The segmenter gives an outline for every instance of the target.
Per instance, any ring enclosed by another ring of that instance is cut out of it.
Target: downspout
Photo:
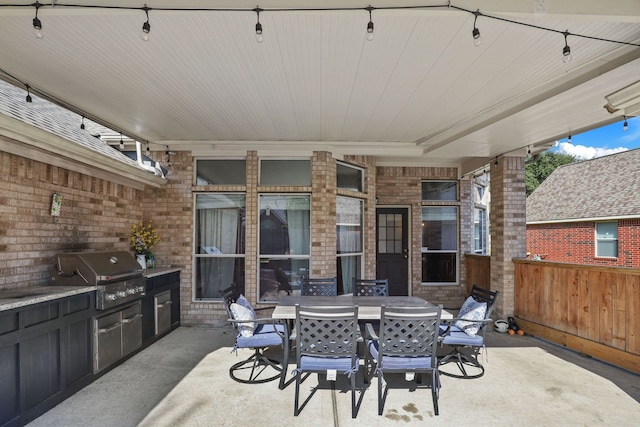
[[[141,168],[153,173],[157,176],[162,176],[160,177],[165,178],[164,174],[159,163],[155,161],[155,166],[147,165],[143,163],[142,156],[141,143],[138,141],[136,141],[136,156],[138,164]]]

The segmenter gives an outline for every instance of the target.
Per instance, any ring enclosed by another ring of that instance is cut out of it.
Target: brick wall
[[[47,284],[56,253],[91,249],[96,250],[131,250],[129,240],[131,224],[139,222],[143,219],[142,191],[19,156],[0,151],[0,289],[7,289]],[[55,192],[62,196],[61,215],[55,217],[50,215],[52,197]]]
[[[618,258],[596,257],[596,229],[595,222],[585,222],[546,224],[536,224],[528,225],[526,231],[527,243],[526,250],[533,255],[536,254],[549,261],[575,263],[589,265],[596,265],[640,268],[640,219],[618,221]]]

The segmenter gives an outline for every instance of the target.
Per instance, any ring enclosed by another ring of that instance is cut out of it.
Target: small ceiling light
[[[624,120],[623,127],[623,131],[627,131],[628,129],[628,125],[627,121],[626,116],[623,116]]]
[[[373,40],[374,36],[374,24],[372,21],[372,11],[375,8],[370,5],[364,9],[369,12],[370,19],[367,25],[367,29],[366,40],[371,41]]]
[[[123,152],[125,147],[122,134],[121,132],[120,138],[119,149]]]
[[[479,29],[476,27],[476,23],[478,16],[481,16],[482,14],[479,10],[479,9],[475,12],[472,13],[475,15],[474,22],[474,27],[472,33],[472,34],[474,41],[474,45],[477,47],[481,45],[482,44],[482,40]]]
[[[149,142],[146,143],[146,148],[145,152],[146,156],[149,156],[150,155],[150,151]]]
[[[167,163],[167,165],[170,169],[171,168],[171,164],[170,157],[171,153],[168,146],[166,146]]]
[[[41,6],[42,6],[37,0],[33,5],[35,8],[35,16],[32,21],[33,23],[34,34],[36,38],[41,39],[44,37],[42,30],[42,24],[39,18],[38,17],[38,11]]]
[[[568,143],[571,143],[572,141],[572,136],[570,133],[568,136]]]
[[[150,29],[151,27],[149,21],[149,17],[148,13],[150,9],[151,8],[148,8],[146,3],[142,9],[143,10],[144,10],[147,19],[145,23],[143,23],[143,25],[141,35],[142,40],[147,41],[149,40],[150,36]]]
[[[25,86],[26,86],[27,93],[26,98],[26,102],[29,104],[33,103],[32,102],[32,98],[30,94],[30,87],[27,83]]]
[[[569,63],[572,59],[571,50],[567,42],[567,38],[570,34],[567,29],[567,31],[563,32],[563,33],[565,40],[565,45],[562,51],[563,57],[563,62],[565,63]]]
[[[531,156],[532,152],[532,147],[533,146],[529,145],[527,147],[527,155],[530,156]]]
[[[82,116],[82,121],[80,127],[81,130],[85,130],[85,126],[84,121],[85,118],[86,117]]]
[[[258,7],[260,6],[258,6],[252,10],[255,11],[257,15],[257,22],[255,26],[256,41],[259,43],[262,43],[264,39],[263,38],[263,34],[262,25],[259,20],[259,15],[261,11],[263,11],[264,10]]]

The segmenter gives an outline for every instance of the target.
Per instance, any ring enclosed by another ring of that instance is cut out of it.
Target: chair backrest
[[[442,306],[400,307],[389,307],[382,305],[381,310],[381,315],[379,336],[378,365],[384,369],[383,360],[385,356],[420,357],[431,357],[431,368],[437,368],[437,361],[435,356],[438,340],[440,323],[441,319]]]
[[[471,291],[470,296],[474,298],[475,301],[487,303],[487,307],[485,315],[485,319],[490,318],[492,312],[498,295],[499,295],[499,291],[491,291],[487,289],[482,288],[475,284],[474,284]],[[487,325],[484,323],[483,327]]]
[[[313,279],[311,278],[305,277],[302,283],[301,288],[301,295],[306,296],[337,296],[337,277],[329,278],[317,278]]]
[[[299,366],[301,357],[308,356],[325,358],[352,357],[352,362],[351,366],[355,366],[355,362],[359,327],[357,318],[358,314],[358,306],[307,307],[296,304],[296,358]]]
[[[353,278],[352,287],[354,296],[388,296],[388,279],[359,279]]]
[[[234,318],[233,314],[231,310],[231,304],[235,303],[240,295],[234,283],[232,285],[224,289],[220,292],[223,298],[223,304],[228,315],[228,319],[232,319]],[[240,324],[232,322],[232,325],[237,335],[240,331]]]

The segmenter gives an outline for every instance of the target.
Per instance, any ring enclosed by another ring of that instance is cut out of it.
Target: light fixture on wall
[[[259,43],[262,43],[264,39],[263,36],[263,32],[262,25],[259,20],[259,15],[262,10],[258,5],[257,7],[253,9],[256,13],[257,17],[257,22],[255,26],[256,41]]]
[[[374,9],[370,4],[369,6],[365,8],[369,13],[369,17],[370,17],[369,21],[367,25],[367,31],[366,38],[368,41],[372,41],[374,37],[374,24],[372,21],[372,10],[375,10]]]
[[[564,37],[565,41],[565,45],[562,51],[563,57],[563,62],[565,63],[569,63],[572,59],[571,50],[568,44],[567,39],[568,35],[570,35],[570,34],[567,29],[567,31],[563,32]]]
[[[150,28],[151,28],[149,20],[149,16],[148,11],[149,13],[150,8],[148,8],[146,3],[142,9],[145,12],[147,20],[143,24],[141,35],[142,40],[147,41],[149,40],[150,36]]]
[[[472,33],[472,34],[474,41],[474,45],[477,47],[481,45],[482,44],[482,40],[479,29],[476,27],[476,23],[478,16],[481,16],[482,14],[479,10],[479,9],[475,12],[472,13],[475,15],[474,22],[474,27]]]
[[[44,36],[42,29],[42,25],[41,21],[38,17],[38,12],[39,8],[43,5],[36,1],[33,5],[35,8],[35,16],[32,21],[33,25],[33,29],[35,37],[41,40]]]

